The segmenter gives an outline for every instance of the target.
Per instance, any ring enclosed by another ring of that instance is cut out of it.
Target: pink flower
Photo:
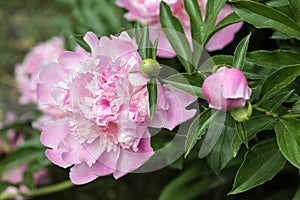
[[[82,184],[90,182],[100,176],[112,174],[116,179],[137,169],[149,159],[154,153],[151,147],[150,140],[151,136],[147,128],[151,123],[149,119],[148,98],[148,92],[145,84],[137,85],[128,80],[131,73],[139,70],[141,59],[137,51],[137,46],[125,31],[117,37],[103,37],[99,40],[93,33],[89,32],[83,37],[91,48],[91,53],[86,52],[82,49],[78,52],[65,52],[59,58],[57,63],[52,63],[41,71],[39,75],[38,96],[39,105],[49,106],[62,110],[65,114],[48,121],[42,124],[41,142],[50,149],[46,150],[46,156],[55,164],[65,168],[71,166],[70,177],[71,181],[76,184]],[[171,128],[193,116],[196,112],[184,110],[186,106],[197,98],[186,94],[184,103],[179,102],[174,96],[184,93],[166,85],[166,90],[161,90],[161,108],[165,114],[163,116],[166,121],[164,127]],[[189,114],[180,119],[181,115],[177,116],[177,112]],[[172,110],[175,106],[177,110]]]
[[[155,41],[156,37],[160,36],[158,47],[157,55],[161,57],[174,57],[175,53],[162,30],[160,28],[159,15],[159,7],[161,0],[156,0],[152,1],[148,0],[117,0],[117,5],[124,8],[129,11],[125,14],[125,18],[130,21],[138,20],[145,25],[147,22],[150,27],[154,27],[160,29],[150,29],[151,40]],[[233,40],[236,32],[238,32],[242,26],[243,23],[237,23],[228,26],[214,34],[205,47],[209,51],[221,50]],[[183,25],[186,34],[191,44],[192,43],[189,18],[187,14],[184,9],[183,0],[164,0],[171,8],[173,14],[180,20]],[[216,24],[220,22],[224,18],[228,15],[234,11],[231,6],[226,4],[222,9],[217,17]],[[200,7],[203,18],[205,18],[206,4],[208,0],[199,0]]]
[[[206,78],[202,86],[202,90],[205,97],[209,103],[209,107],[219,110],[228,111],[238,108],[244,107],[246,101],[250,98],[251,94],[251,90],[248,86],[247,81],[244,75],[240,70],[232,68],[221,67],[217,72]]]
[[[36,103],[36,95],[37,75],[40,69],[51,62],[56,61],[59,56],[64,50],[63,39],[58,37],[55,37],[50,40],[39,44],[32,49],[29,54],[27,54],[23,62],[23,63],[17,65],[15,69],[15,74],[16,80],[18,84],[20,95],[21,95],[19,99],[20,103],[24,104],[31,103]]]

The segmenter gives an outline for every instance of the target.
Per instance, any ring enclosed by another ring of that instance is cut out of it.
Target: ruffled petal
[[[43,122],[42,128],[43,130],[40,137],[40,140],[42,143],[44,145],[51,148],[55,148],[59,145],[60,141],[64,139],[70,132],[69,130],[68,123],[62,119],[63,120],[53,120],[45,122]]]

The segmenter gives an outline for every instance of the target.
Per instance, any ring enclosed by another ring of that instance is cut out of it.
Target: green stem
[[[296,118],[300,118],[300,113],[295,113],[297,114],[288,114],[281,117],[281,118],[285,119]]]
[[[39,188],[27,192],[21,193],[22,192],[14,193],[4,193],[0,194],[0,200],[10,199],[11,198],[19,196],[29,197],[33,197],[42,195],[49,194],[65,190],[74,186],[75,185],[68,180],[66,181],[52,185]]]
[[[278,114],[272,112],[263,108],[259,107],[256,105],[254,105],[253,108],[254,109],[261,112],[265,113],[265,114],[273,117],[276,118],[278,117]]]

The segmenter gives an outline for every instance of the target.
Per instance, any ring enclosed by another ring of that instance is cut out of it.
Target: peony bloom
[[[50,149],[46,149],[46,156],[55,164],[65,168],[71,166],[70,179],[75,184],[83,184],[92,181],[98,177],[110,174],[118,178],[137,169],[154,154],[150,141],[151,136],[148,130],[148,126],[155,121],[149,121],[148,94],[146,84],[133,84],[129,79],[129,75],[139,70],[141,59],[137,51],[137,46],[125,31],[117,37],[103,37],[99,40],[93,33],[89,32],[83,37],[91,49],[91,54],[82,49],[76,52],[65,52],[59,57],[58,62],[50,64],[39,73],[38,96],[38,102],[40,106],[47,105],[61,110],[64,114],[39,125],[42,127],[41,142]],[[161,115],[166,122],[160,125],[156,122],[156,127],[172,128],[195,114],[193,110],[185,110],[186,106],[197,98],[175,89],[170,86],[165,86],[165,91],[162,87],[159,92]],[[178,101],[179,98],[175,98],[178,93],[185,95],[183,103]],[[144,83],[142,77],[143,81],[135,80],[139,82]]]
[[[160,29],[150,29],[151,40],[155,40],[156,37],[160,36],[158,47],[157,55],[161,57],[174,57],[175,54],[165,35],[159,27],[160,27],[159,16],[159,7],[161,0],[123,0],[117,0],[117,5],[124,8],[129,11],[125,14],[125,18],[130,21],[138,20],[145,25],[147,22],[150,27],[155,27]],[[238,32],[242,26],[242,22],[233,24],[226,27],[214,34],[213,36],[206,45],[205,48],[209,51],[221,50],[233,40],[236,32]],[[192,44],[189,18],[187,14],[184,9],[183,0],[164,0],[170,7],[174,15],[180,20],[182,24],[186,34],[191,44]],[[220,22],[224,18],[228,15],[234,11],[231,6],[226,4],[222,9],[217,17],[216,24]],[[200,7],[203,18],[205,17],[206,6],[207,0],[199,0]]]
[[[15,74],[16,80],[18,84],[20,95],[19,102],[23,104],[32,103],[36,103],[36,93],[37,79],[37,75],[41,68],[51,62],[56,61],[59,56],[64,50],[63,38],[55,37],[47,41],[39,44],[33,48],[29,54],[25,58],[22,64],[18,64],[15,69]]]
[[[238,108],[241,108],[245,106],[246,101],[250,98],[251,94],[251,90],[248,86],[247,81],[244,75],[240,70],[232,68],[221,67],[217,72],[206,78],[202,86],[202,90],[205,97],[209,103],[209,107],[219,110],[228,111]]]

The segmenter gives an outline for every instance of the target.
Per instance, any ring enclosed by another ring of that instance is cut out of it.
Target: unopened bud
[[[248,101],[247,100],[247,104],[246,106],[242,108],[238,108],[230,111],[231,116],[238,122],[243,122],[249,120],[249,119],[252,115],[252,109],[253,111],[251,103]]]
[[[154,77],[158,76],[161,70],[161,68],[159,64],[156,60],[148,58],[146,59],[144,59],[140,64],[140,72],[144,75],[150,77]]]

